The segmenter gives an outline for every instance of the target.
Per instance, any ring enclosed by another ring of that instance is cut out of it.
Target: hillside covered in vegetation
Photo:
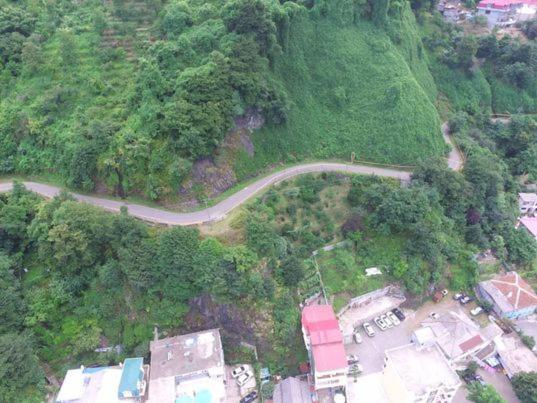
[[[388,163],[414,164],[422,156],[442,155],[445,150],[439,131],[439,119],[433,104],[437,92],[408,1],[281,1],[271,0],[181,1],[136,0],[105,2],[90,0],[79,2],[57,0],[45,3],[1,0],[0,21],[0,174],[25,174],[45,176],[76,189],[105,191],[121,195],[136,193],[155,199],[174,196],[190,174],[194,161],[212,156],[234,125],[234,118],[258,113],[265,124],[253,137],[254,153],[241,152],[229,157],[245,177],[273,163],[308,158],[349,158],[353,151],[359,159]]]

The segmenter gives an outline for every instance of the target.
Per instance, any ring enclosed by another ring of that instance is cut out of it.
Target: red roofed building
[[[517,272],[511,271],[504,275],[496,277],[491,280],[480,282],[478,285],[478,291],[481,297],[492,303],[494,312],[499,316],[514,319],[522,318],[533,314],[537,309],[537,295],[528,283],[521,278]]]
[[[302,312],[302,329],[305,343],[310,359],[312,372],[314,376],[316,390],[335,387],[345,387],[347,382],[347,362],[343,342],[343,337],[333,310],[330,305],[311,305],[304,308]]]
[[[537,10],[537,0],[483,0],[479,2],[477,7],[478,15],[485,16],[487,19],[489,26],[500,25],[508,25],[515,22],[530,19],[534,17]]]

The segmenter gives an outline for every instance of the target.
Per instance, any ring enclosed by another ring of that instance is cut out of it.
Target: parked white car
[[[375,317],[374,319],[374,323],[383,331],[387,330],[388,328],[387,324],[379,317]]]
[[[371,337],[375,336],[375,332],[373,328],[369,322],[364,322],[363,325],[364,330],[366,334],[370,337]]]
[[[472,316],[476,316],[482,313],[483,311],[482,307],[479,306],[475,308],[470,311],[470,312]]]
[[[399,319],[397,318],[393,312],[389,311],[385,313],[387,317],[393,324],[395,326],[399,325],[401,323]]]
[[[438,320],[440,316],[439,315],[439,314],[432,312],[429,316],[433,319]]]
[[[392,328],[394,325],[388,317],[385,314],[380,316],[381,320],[385,323],[388,328]]]
[[[245,385],[253,376],[253,375],[250,371],[246,371],[240,375],[236,378],[237,384],[241,387]]]
[[[356,344],[361,344],[362,342],[362,338],[360,334],[359,335],[358,331],[355,331],[353,335],[353,338]]]
[[[245,366],[240,366],[236,368],[232,371],[232,376],[233,378],[237,378],[242,374],[246,372],[247,370]]]

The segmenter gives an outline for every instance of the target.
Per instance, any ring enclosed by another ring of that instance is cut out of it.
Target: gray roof
[[[214,329],[195,333],[172,337],[150,342],[151,360],[150,380],[175,376],[193,374],[200,371],[208,370],[215,367],[222,367],[224,364],[224,358],[220,334],[218,329]]]
[[[537,194],[535,193],[519,193],[519,198],[524,201],[527,202],[532,202],[537,201]]]
[[[273,398],[274,403],[312,403],[311,395],[309,389],[308,383],[297,378],[293,377],[289,377],[277,384],[274,391]]]

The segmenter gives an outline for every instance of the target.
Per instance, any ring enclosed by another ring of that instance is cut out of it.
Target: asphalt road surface
[[[180,213],[163,210],[146,206],[119,201],[94,197],[72,193],[76,200],[97,206],[111,212],[119,212],[122,206],[126,206],[130,215],[148,222],[174,226],[178,225],[183,226],[194,225],[221,220],[232,210],[236,208],[266,188],[281,181],[306,173],[337,172],[366,175],[374,175],[394,178],[404,181],[410,180],[411,172],[397,169],[375,167],[362,165],[337,163],[320,162],[300,165],[288,168],[261,178],[213,206],[196,212]],[[61,189],[59,187],[33,182],[22,182],[26,188],[46,198],[51,198],[59,194]],[[446,142],[452,146],[448,159],[448,165],[455,170],[461,169],[463,164],[463,158],[448,136],[448,126],[443,124],[442,131]],[[12,183],[0,183],[0,192],[6,192],[12,190]]]

